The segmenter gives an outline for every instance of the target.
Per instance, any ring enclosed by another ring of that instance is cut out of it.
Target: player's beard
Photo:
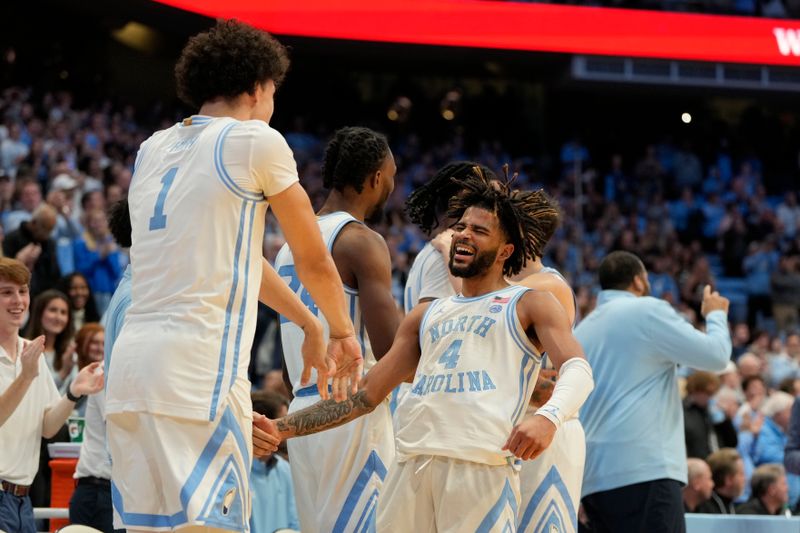
[[[463,278],[471,278],[485,273],[489,269],[496,259],[499,248],[483,251],[476,251],[472,261],[467,266],[456,266],[454,263],[455,249],[455,245],[453,245],[450,252],[449,269],[453,276]]]

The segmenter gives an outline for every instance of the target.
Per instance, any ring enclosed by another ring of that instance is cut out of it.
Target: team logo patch
[[[502,306],[500,305],[494,304],[496,305],[492,305],[489,307],[489,311],[492,313],[498,313],[502,311]]]

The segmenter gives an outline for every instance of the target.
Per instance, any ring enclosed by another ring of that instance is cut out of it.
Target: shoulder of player
[[[560,290],[571,290],[571,289],[564,279],[557,275],[549,272],[539,272],[526,277],[520,281],[519,285],[532,289],[552,292],[556,292]]]
[[[334,248],[336,252],[364,254],[369,253],[389,253],[387,244],[381,235],[364,224],[356,222],[351,222],[344,227],[336,241]]]
[[[525,292],[519,299],[517,305],[517,313],[524,325],[524,317],[532,320],[537,317],[546,316],[556,310],[563,312],[563,308],[555,296],[550,291],[536,289],[532,289]]]
[[[283,146],[288,148],[288,143],[280,132],[276,130],[263,121],[259,120],[246,120],[236,122],[234,127],[230,129],[226,139],[226,143],[231,141],[236,142],[252,142],[254,146],[262,148],[266,145],[273,146]]]

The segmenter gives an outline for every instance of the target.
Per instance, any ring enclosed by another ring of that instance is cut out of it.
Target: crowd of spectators
[[[496,170],[508,162],[520,188],[544,187],[560,204],[565,220],[548,247],[543,263],[560,269],[577,292],[580,316],[592,311],[597,291],[596,271],[600,260],[612,250],[629,250],[645,260],[653,295],[671,303],[689,321],[699,326],[703,286],[711,284],[732,301],[730,316],[734,347],[728,371],[719,376],[686,370],[686,438],[690,457],[708,459],[717,497],[732,505],[767,490],[779,472],[761,466],[782,462],[792,398],[800,392],[800,207],[796,190],[767,190],[762,179],[762,163],[756,154],[740,155],[721,149],[712,160],[704,160],[688,146],[654,139],[633,162],[617,154],[593,154],[591,142],[567,139],[560,150],[558,175],[542,178],[530,169],[530,155],[506,153],[499,142],[486,141],[470,152],[460,135],[430,148],[417,136],[390,139],[398,167],[397,186],[388,203],[384,220],[375,228],[385,236],[392,256],[395,295],[401,308],[406,275],[415,256],[428,238],[406,219],[402,206],[409,194],[449,160],[475,159]],[[74,332],[100,319],[129,259],[108,233],[106,208],[127,194],[139,144],[152,133],[179,118],[139,112],[105,103],[77,108],[69,92],[38,94],[24,88],[6,88],[0,94],[0,234],[3,255],[20,259],[33,273],[30,335],[45,334],[48,362],[59,384],[68,383],[76,372],[81,351],[90,352],[88,344],[78,350]],[[302,182],[317,208],[325,198],[320,167],[327,136],[298,129],[283,132],[293,150]],[[252,377],[262,389],[285,394],[278,367],[275,326],[269,313],[262,309]],[[737,450],[744,477],[732,489],[719,469],[715,457],[722,450]],[[270,219],[264,245],[265,256],[272,259],[283,242],[278,226]],[[690,466],[690,487],[697,486],[691,506],[702,505],[698,495],[707,492],[708,483],[691,483],[692,476],[702,476],[705,470],[696,463]],[[795,504],[800,496],[800,478],[788,474],[788,503]]]

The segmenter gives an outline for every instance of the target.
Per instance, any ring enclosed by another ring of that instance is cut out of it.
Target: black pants
[[[113,529],[113,516],[110,485],[89,483],[80,479],[71,498],[69,506],[69,515],[70,523],[89,526],[107,533],[118,531]]]
[[[626,486],[585,496],[582,500],[584,508],[589,520],[589,530],[594,533],[685,533],[685,522],[682,498],[681,485],[677,480],[661,479]]]

